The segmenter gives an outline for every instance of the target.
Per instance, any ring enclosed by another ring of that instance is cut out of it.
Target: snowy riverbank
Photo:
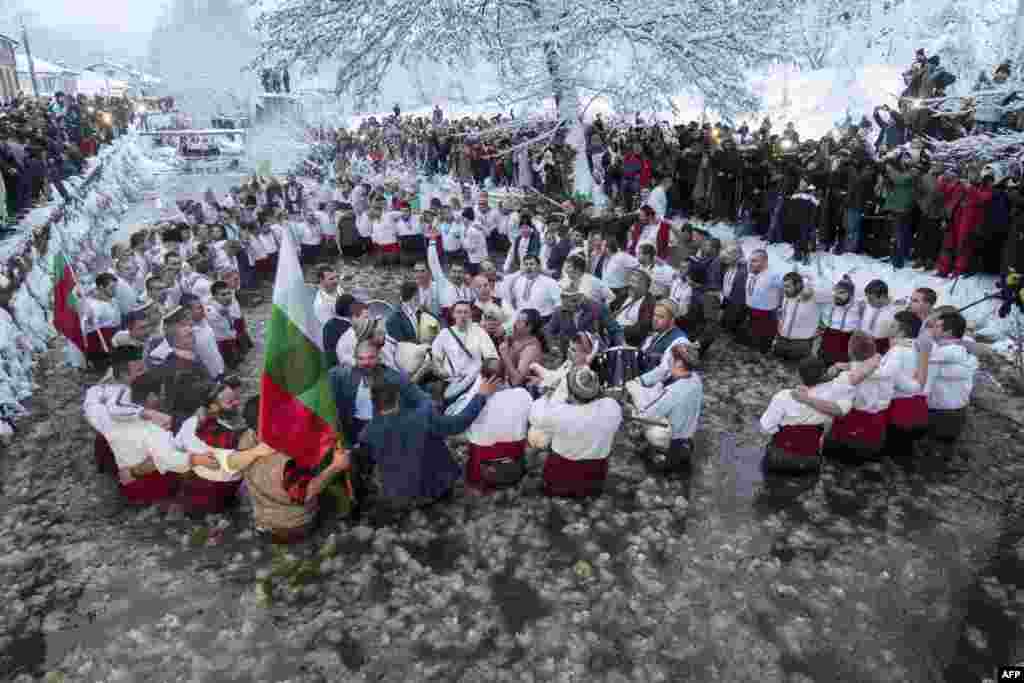
[[[69,201],[55,202],[28,215],[17,234],[0,244],[0,262],[4,267],[0,288],[9,290],[10,295],[0,312],[0,435],[10,432],[9,419],[24,413],[22,404],[35,390],[32,374],[36,354],[45,350],[56,335],[51,323],[53,278],[50,271],[53,254],[61,249],[74,261],[90,250],[108,254],[111,241],[119,229],[121,219],[152,182],[155,164],[143,154],[138,137],[129,134],[102,150],[90,164],[85,175],[68,181]]]

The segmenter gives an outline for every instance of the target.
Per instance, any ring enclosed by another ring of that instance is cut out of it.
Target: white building
[[[136,96],[143,96],[154,95],[162,83],[161,79],[125,65],[109,61],[104,61],[86,67],[87,71],[93,72],[105,78],[122,82],[127,84],[130,92],[128,94]]]
[[[39,90],[38,96],[53,96],[56,92],[61,91],[68,95],[77,95],[77,83],[79,72],[38,58],[33,58],[33,64],[35,75],[35,80]],[[21,92],[26,95],[31,96],[35,94],[27,55],[23,53],[15,53],[17,77]]]

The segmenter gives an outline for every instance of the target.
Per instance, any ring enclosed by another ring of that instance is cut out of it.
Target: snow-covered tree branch
[[[498,104],[555,98],[562,117],[573,117],[581,97],[602,94],[623,110],[670,109],[673,96],[688,90],[703,94],[710,106],[724,113],[752,109],[757,100],[747,88],[745,69],[773,54],[774,34],[794,5],[794,0],[701,0],[685,3],[653,2],[649,0],[377,0],[283,0],[274,6],[263,8],[256,23],[264,44],[257,65],[300,64],[311,70],[326,62],[337,63],[337,90],[365,103],[378,95],[382,80],[393,67],[430,60],[456,66],[484,61],[493,65],[499,77],[496,86],[485,97]]]

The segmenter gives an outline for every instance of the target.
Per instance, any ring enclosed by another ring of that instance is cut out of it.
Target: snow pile
[[[51,324],[53,279],[51,269],[52,256],[60,250],[79,265],[75,268],[83,277],[88,273],[84,265],[97,255],[107,255],[121,220],[130,203],[137,201],[152,178],[156,166],[142,154],[137,136],[126,136],[101,151],[84,176],[68,182],[71,200],[58,206],[51,205],[45,220],[39,220],[45,212],[35,211],[27,218],[22,232],[0,245],[0,259],[30,258],[31,266],[6,309],[0,308],[0,418],[7,419],[24,413],[21,402],[30,396],[35,386],[31,377],[36,353],[44,351],[56,334]],[[0,431],[6,428],[0,419]]]
[[[976,275],[968,278],[944,279],[933,274],[907,268],[896,270],[889,264],[862,254],[847,254],[837,255],[822,252],[813,256],[809,265],[793,263],[793,247],[788,244],[768,244],[760,237],[745,237],[737,240],[747,257],[755,249],[764,249],[769,253],[769,270],[783,272],[795,270],[805,277],[810,277],[817,288],[831,288],[847,273],[853,281],[858,295],[862,297],[864,288],[871,280],[880,279],[887,284],[891,299],[908,301],[915,288],[928,287],[938,292],[938,305],[951,305],[962,308],[997,290],[996,277],[991,275]],[[999,301],[989,301],[972,307],[963,313],[975,335],[987,338],[1005,339],[1012,333],[1013,317],[999,318],[997,312],[1000,305]],[[723,240],[733,240],[735,234],[733,225],[716,223],[703,226],[714,236]]]

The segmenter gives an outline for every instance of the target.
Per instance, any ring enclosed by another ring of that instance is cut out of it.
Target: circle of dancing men
[[[493,207],[489,194],[467,187],[414,211],[420,197],[389,178],[318,186],[290,177],[284,183],[256,177],[221,198],[208,191],[201,201],[181,201],[176,218],[136,232],[107,257],[82,255],[90,276],[80,290],[79,305],[91,368],[106,375],[86,392],[85,414],[96,436],[97,464],[117,477],[123,499],[136,505],[173,500],[198,513],[223,511],[246,490],[258,528],[285,542],[304,538],[316,521],[318,496],[339,473],[348,472],[357,509],[386,515],[445,498],[463,478],[466,492],[483,494],[520,483],[531,452],[543,453],[543,491],[552,496],[596,496],[605,484],[615,436],[622,426],[659,469],[684,470],[694,456],[703,400],[703,371],[722,335],[796,365],[796,386],[775,393],[759,422],[769,439],[763,466],[774,472],[812,472],[830,454],[853,459],[910,455],[925,437],[947,447],[961,432],[978,362],[961,313],[937,304],[934,290],[917,289],[907,304],[891,301],[884,281],[871,281],[860,297],[848,276],[829,288],[797,272],[779,272],[762,249],[745,256],[737,243],[722,243],[698,226],[667,223],[648,203],[638,214],[605,218],[584,207],[506,198]],[[243,383],[232,373],[254,346],[241,309],[259,302],[258,288],[272,279],[284,231],[290,231],[316,293],[311,293],[340,430],[349,444],[320,463],[300,463],[258,441],[258,396],[243,402]],[[384,269],[412,266],[396,301],[374,300],[365,290],[342,291],[340,270],[357,259]],[[449,448],[453,437],[466,445],[466,465],[460,466]],[[562,362],[554,368],[542,363],[554,355]]]

